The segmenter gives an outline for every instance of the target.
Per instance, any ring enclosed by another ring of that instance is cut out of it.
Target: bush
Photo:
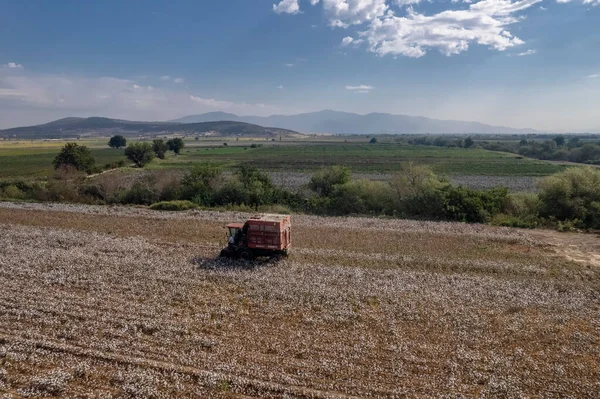
[[[335,185],[333,191],[329,197],[330,201],[326,204],[329,208],[329,213],[337,215],[356,214],[372,214],[376,215],[387,214],[391,214],[393,209],[394,192],[388,183],[361,179],[353,181],[340,185]]]
[[[67,143],[61,150],[59,154],[54,158],[53,163],[54,168],[58,169],[66,167],[72,167],[79,171],[84,171],[89,172],[93,168],[95,161],[89,149],[85,146],[81,146],[75,143]]]
[[[199,206],[189,201],[176,200],[178,201],[164,201],[152,204],[149,208],[155,210],[168,211],[184,211],[197,208]]]
[[[443,184],[429,166],[419,165],[409,162],[401,165],[400,172],[393,175],[391,185],[396,194],[399,199],[408,196],[413,196],[437,189],[442,187]]]
[[[503,209],[502,212],[509,216],[523,219],[531,217],[538,218],[539,214],[540,200],[538,195],[533,193],[516,193],[508,196]]]
[[[141,182],[136,182],[130,189],[123,192],[121,197],[120,202],[124,204],[150,205],[158,200],[158,197],[152,189],[145,184]]]
[[[217,167],[206,164],[196,166],[182,178],[181,186],[180,199],[191,200],[199,205],[210,206],[214,204],[214,192],[218,184],[217,180],[221,177],[221,169]]]
[[[4,199],[21,200],[26,199],[27,196],[25,192],[20,189],[20,188],[13,184],[3,187],[5,188],[0,188],[0,199]]]
[[[417,217],[430,219],[478,223],[488,222],[494,216],[502,211],[507,200],[508,192],[506,188],[500,187],[482,191],[478,191],[464,187],[458,187],[447,184],[440,189],[425,191],[401,200],[399,213],[405,216]]]
[[[151,162],[154,157],[154,153],[152,145],[146,142],[142,143],[138,142],[132,144],[125,149],[125,154],[136,166],[141,168]]]
[[[583,168],[570,168],[563,172],[547,177],[539,183],[540,215],[546,218],[554,218],[559,221],[564,222],[568,221],[576,222],[576,227],[583,228],[600,228],[600,184],[600,170],[589,167]]]
[[[493,225],[506,227],[525,228],[537,228],[540,224],[540,220],[533,216],[526,217],[522,218],[504,214],[498,214],[492,218],[491,223]]]
[[[334,186],[348,183],[351,178],[351,172],[348,167],[340,166],[333,166],[320,170],[313,175],[309,184],[309,188],[322,196],[329,196],[333,190]]]

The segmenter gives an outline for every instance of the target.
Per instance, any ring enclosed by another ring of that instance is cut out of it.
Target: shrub
[[[154,153],[152,145],[146,142],[142,143],[137,142],[132,144],[125,149],[125,154],[136,166],[141,168],[151,162],[154,157]]]
[[[217,181],[221,176],[221,169],[217,167],[208,164],[196,166],[183,177],[181,184],[181,192],[180,197],[183,199],[190,200],[200,205],[209,206],[213,205],[214,199],[214,192],[218,184]]]
[[[391,185],[398,198],[402,198],[408,196],[413,196],[442,187],[443,184],[429,166],[415,164],[411,162],[401,164],[400,172],[393,175]]]
[[[247,204],[248,200],[247,193],[243,184],[235,177],[231,177],[225,181],[225,183],[216,189],[214,195],[214,203],[217,205],[227,205],[231,204],[236,205]]]
[[[0,189],[0,198],[4,199],[21,200],[26,198],[26,193],[20,189],[20,188],[13,184],[12,184]]]
[[[425,191],[401,200],[399,213],[403,215],[430,219],[480,223],[488,221],[503,210],[508,194],[508,189],[500,187],[482,191],[478,191],[464,187],[458,187],[447,184],[440,189]]]
[[[335,186],[333,191],[329,197],[331,201],[327,204],[330,208],[329,213],[338,215],[355,214],[374,214],[378,215],[382,214],[391,213],[393,208],[393,191],[388,183],[361,179]]]
[[[140,182],[136,182],[130,189],[123,192],[121,198],[120,202],[126,204],[146,205],[150,205],[158,200],[158,197],[152,189],[147,185]]]
[[[539,218],[532,216],[519,217],[503,214],[498,214],[492,218],[491,223],[492,225],[508,227],[523,228],[535,228],[539,226],[540,222]]]
[[[537,218],[539,215],[540,200],[537,194],[531,193],[516,193],[508,196],[503,209],[502,212],[509,216],[511,216],[522,219],[531,218],[529,217]]]
[[[182,186],[190,186],[198,183],[202,183],[207,186],[211,184],[211,182],[221,176],[222,170],[218,167],[208,164],[200,164],[202,165],[197,165],[183,177],[182,182]]]
[[[72,167],[79,171],[83,171],[90,172],[95,162],[95,161],[89,149],[85,146],[81,146],[75,143],[67,143],[61,150],[59,154],[54,158],[53,163],[55,169],[59,169],[65,167]]]
[[[340,185],[348,183],[351,178],[351,172],[349,168],[344,166],[333,166],[320,170],[313,175],[309,184],[309,188],[322,196],[329,196],[336,185]]]
[[[164,201],[152,204],[150,208],[154,210],[169,211],[183,211],[197,208],[197,205],[189,201],[175,200],[177,201]]]
[[[570,168],[563,172],[547,177],[539,183],[540,215],[546,218],[554,218],[559,221],[577,221],[576,226],[582,228],[600,228],[600,189],[600,170],[589,167],[583,168]]]

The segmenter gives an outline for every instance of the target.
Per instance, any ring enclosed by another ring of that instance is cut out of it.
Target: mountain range
[[[364,115],[328,110],[294,115],[274,115],[266,117],[250,116],[240,116],[233,114],[221,112],[213,112],[197,115],[192,115],[176,119],[170,122],[185,123],[193,123],[215,121],[235,121],[249,123],[264,126],[274,126],[305,133],[360,134],[379,134],[383,133],[396,134],[410,133],[425,134],[441,134],[448,133],[452,134],[493,133],[538,133],[534,130],[526,128],[514,128],[488,125],[483,123],[451,120],[440,120],[417,116],[398,115],[382,113],[372,113]]]
[[[265,127],[237,121],[216,121],[193,123],[161,122],[147,122],[131,121],[97,117],[82,118],[70,117],[39,125],[0,130],[0,137],[27,139],[50,138],[64,138],[106,136],[116,134],[120,134],[128,136],[146,136],[175,133],[182,134],[209,134],[219,136],[230,136],[234,135],[273,138],[282,136],[299,135],[299,133],[285,129]]]

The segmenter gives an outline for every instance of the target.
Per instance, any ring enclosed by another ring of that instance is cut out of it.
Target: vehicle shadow
[[[235,259],[223,257],[211,258],[196,256],[191,259],[191,263],[195,265],[198,269],[205,270],[252,270],[264,267],[272,266],[277,264],[283,259],[280,257],[266,257],[256,258],[251,261],[240,259]]]

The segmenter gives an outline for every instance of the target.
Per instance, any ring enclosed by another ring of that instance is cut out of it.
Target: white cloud
[[[283,65],[289,68],[293,67],[296,65],[292,63],[288,63]]]
[[[10,63],[6,64],[6,67],[9,68],[14,69],[12,68],[21,69],[23,68],[23,65],[13,62],[8,62]]]
[[[348,36],[346,37],[344,37],[342,41],[342,46],[347,46],[353,42],[355,40],[352,37]]]
[[[283,85],[279,85],[278,87],[277,85],[277,89],[284,89],[284,86]]]
[[[590,75],[586,76],[589,78],[600,78],[600,74],[592,74]]]
[[[376,89],[372,86],[368,85],[364,85],[354,86],[348,85],[344,87],[346,88],[344,89],[352,91],[355,93],[360,93],[365,94],[370,92],[370,91]]]
[[[300,8],[298,2],[298,0],[283,0],[278,3],[279,4],[274,4],[273,7],[274,12],[275,12],[279,14],[283,13],[292,14],[296,14],[300,12]]]
[[[160,80],[170,80],[171,78],[170,76],[166,75],[162,76],[161,75]]]
[[[533,49],[532,49],[527,50],[527,51],[515,54],[517,56],[526,56],[536,54],[537,50]]]
[[[582,0],[582,3],[588,5],[596,6],[600,5],[600,0]],[[556,0],[557,3],[569,3],[573,1],[574,0]]]
[[[366,29],[358,32],[360,39],[350,36],[343,37],[342,46],[356,46],[364,40],[369,43],[368,50],[381,56],[390,55],[401,55],[418,58],[425,55],[432,48],[448,56],[466,51],[473,44],[482,45],[494,50],[501,51],[525,43],[521,39],[511,34],[507,28],[523,19],[518,13],[542,1],[543,0],[482,0],[475,3],[470,0],[452,0],[451,3],[461,3],[458,9],[448,9],[432,15],[425,15],[414,10],[411,5],[420,3],[424,0],[310,0],[311,4],[321,4],[331,27],[349,28],[353,25],[366,25]],[[600,3],[600,0],[581,0],[588,4]]]
[[[346,28],[352,25],[356,25],[371,21],[385,14],[389,7],[385,0],[321,0],[322,4],[329,21],[330,26]]]
[[[342,39],[342,47],[346,47],[350,45],[356,47],[363,43],[365,41],[362,39],[355,39],[349,36]]]
[[[403,6],[417,4],[421,2],[423,0],[395,0],[394,3],[399,6]],[[450,2],[455,3],[461,1],[461,0],[453,0]],[[464,2],[471,2],[471,0],[462,0]]]
[[[175,78],[174,77],[173,82],[178,84],[180,83],[183,83],[184,81],[184,79],[182,78]]]
[[[523,0],[514,2],[510,0],[483,0],[476,3],[469,5],[468,9],[458,10],[448,10],[429,16],[420,14],[409,8],[406,17],[398,17],[390,13],[380,18],[373,20],[367,30],[359,34],[369,42],[369,50],[381,56],[388,55],[403,55],[417,58],[426,54],[428,49],[436,49],[445,55],[451,55],[466,51],[471,43],[480,44],[499,51],[525,43],[520,39],[512,35],[506,28],[520,20],[512,14],[526,9],[542,0]]]

